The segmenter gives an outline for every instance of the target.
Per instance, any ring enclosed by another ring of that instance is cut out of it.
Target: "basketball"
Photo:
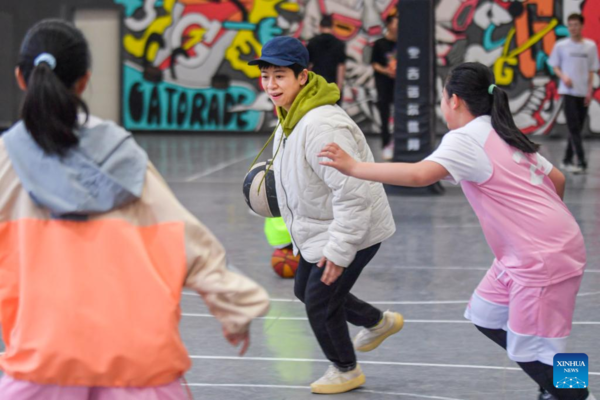
[[[294,256],[292,249],[283,248],[285,249],[277,249],[273,252],[271,260],[271,264],[276,274],[283,278],[294,278],[298,265],[300,256]]]
[[[245,200],[250,209],[256,213],[264,217],[278,217],[281,215],[278,207],[274,173],[271,168],[267,169],[270,161],[255,164],[246,175],[243,184],[243,191]]]

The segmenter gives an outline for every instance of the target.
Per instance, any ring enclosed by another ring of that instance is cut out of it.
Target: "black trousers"
[[[534,362],[519,362],[517,363],[523,370],[528,375],[541,387],[550,393],[559,400],[585,400],[589,395],[588,389],[556,389],[553,383],[553,367],[543,363],[536,361]],[[501,329],[490,329],[481,327],[476,325],[476,328],[493,341],[506,350],[507,344],[507,332]]]
[[[569,137],[565,154],[563,161],[566,164],[572,164],[574,154],[576,154],[580,165],[586,167],[587,167],[584,153],[582,137],[581,133],[584,127],[585,120],[589,109],[585,105],[585,98],[567,95],[564,95],[564,109],[569,133]]]
[[[381,129],[382,147],[386,147],[391,141],[392,137],[389,129],[390,109],[394,103],[394,92],[393,94],[394,87],[386,87],[381,84],[377,84],[378,99],[377,106],[380,115],[381,121]]]
[[[304,303],[311,327],[322,350],[327,358],[342,371],[348,371],[354,369],[356,365],[356,357],[348,328],[347,322],[357,326],[370,327],[374,326],[381,320],[383,313],[378,309],[352,295],[350,291],[364,268],[378,251],[380,243],[357,252],[355,259],[332,285],[328,286],[320,281],[325,268],[320,268],[301,257],[296,273],[294,290],[296,297]]]

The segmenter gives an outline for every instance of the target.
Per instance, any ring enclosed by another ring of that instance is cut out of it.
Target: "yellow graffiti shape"
[[[194,29],[189,30],[187,39],[183,45],[182,44],[183,49],[187,51],[193,47],[197,44],[201,42],[203,37],[207,30],[204,28],[194,28]]]
[[[253,32],[247,31],[241,31],[236,36],[229,47],[226,52],[225,57],[230,63],[233,69],[240,71],[245,74],[248,78],[252,79],[260,77],[260,70],[255,66],[251,66],[247,64],[247,60],[243,60],[240,56],[254,54],[260,54],[262,46],[255,37]]]
[[[163,34],[167,28],[172,24],[172,9],[177,0],[165,0],[163,4],[164,9],[169,13],[166,16],[160,17],[151,23],[146,30],[141,38],[137,38],[130,34],[125,35],[123,42],[125,50],[132,55],[139,58],[144,56],[144,51],[148,37],[154,33]],[[148,60],[153,60],[156,56],[160,46],[156,43],[153,43],[149,48],[146,56]]]
[[[497,84],[505,86],[510,85],[514,79],[514,68],[518,63],[518,56],[529,49],[541,40],[558,25],[558,19],[552,19],[545,28],[541,30],[531,37],[521,46],[510,51],[510,46],[515,33],[515,27],[511,28],[507,36],[502,55],[494,62],[494,73]]]
[[[518,63],[518,58],[501,56],[496,61],[494,64],[494,74],[498,85],[506,86],[513,82],[514,78],[514,68]]]
[[[291,2],[286,2],[280,5],[281,9],[286,11],[298,13],[300,11],[300,7],[299,4]]]
[[[250,78],[256,78],[260,76],[260,72],[256,67],[247,65],[247,60],[240,59],[242,55],[260,54],[262,46],[252,31],[240,31],[235,37],[227,51],[225,57],[234,69],[240,71]],[[248,18],[249,23],[258,24],[266,18],[278,18],[277,5],[283,10],[293,12],[299,12],[300,10],[298,3],[294,1],[268,0],[256,0]]]
[[[278,15],[276,9],[277,4],[281,3],[281,0],[256,0],[252,9],[249,15],[248,21],[252,23],[258,23],[265,18],[276,18]]]

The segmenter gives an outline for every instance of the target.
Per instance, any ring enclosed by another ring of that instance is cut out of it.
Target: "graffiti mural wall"
[[[123,46],[124,51],[123,80],[123,122],[128,129],[149,130],[251,131],[262,129],[267,115],[273,111],[268,99],[260,91],[258,84],[259,71],[245,63],[256,56],[264,42],[277,35],[297,35],[301,22],[298,4],[289,1],[253,0],[211,1],[181,0],[114,0],[125,8]]]
[[[123,123],[130,130],[269,131],[275,124],[273,105],[260,88],[258,68],[246,65],[248,61],[258,56],[264,43],[274,36],[291,35],[305,41],[317,34],[319,22],[323,14],[333,14],[334,34],[346,42],[348,58],[342,105],[366,133],[379,131],[380,121],[375,106],[376,97],[370,60],[370,44],[382,35],[383,21],[394,8],[396,0],[113,0],[123,8]],[[546,133],[557,123],[564,123],[555,78],[546,61],[556,41],[567,35],[566,18],[571,12],[582,12],[586,19],[584,35],[600,43],[600,2],[596,0],[436,0],[436,47],[438,70],[438,88],[441,92],[442,79],[452,66],[465,61],[479,61],[493,69],[498,83],[510,93],[512,111],[519,126],[527,133]],[[595,98],[590,110],[590,130],[600,134],[600,91],[596,82]]]
[[[347,43],[348,58],[346,87],[343,95],[346,109],[366,131],[377,131],[379,124],[373,101],[375,96],[372,74],[368,61],[369,43],[381,36],[382,22],[393,8],[393,0],[310,0],[301,2],[296,0],[113,0],[124,9],[123,33],[123,122],[128,129],[141,130],[252,131],[273,129],[275,121],[273,106],[259,86],[259,69],[246,63],[259,55],[263,44],[274,36],[289,35],[306,40],[317,34],[320,18],[325,12],[334,16],[334,34]]]
[[[568,14],[583,13],[585,20],[584,36],[595,40],[600,48],[600,1],[594,0],[438,0],[436,6],[436,46],[438,70],[438,88],[441,92],[442,80],[451,67],[465,61],[478,61],[490,67],[493,71],[498,85],[509,92],[512,109],[517,124],[524,132],[532,134],[547,134],[556,123],[564,125],[564,115],[560,112],[561,101],[557,91],[557,81],[551,68],[546,63],[556,42],[569,35],[566,26]],[[594,100],[590,107],[589,129],[594,133],[600,133],[600,92],[596,74]]]

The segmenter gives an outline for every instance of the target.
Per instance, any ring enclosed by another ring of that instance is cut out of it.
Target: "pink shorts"
[[[142,388],[106,388],[96,387],[92,388],[86,387],[47,385],[42,385],[20,380],[16,380],[4,374],[0,380],[0,399],[5,400],[189,400],[190,398],[181,384],[179,380],[166,385],[154,387]]]
[[[476,325],[490,329],[502,329],[507,331],[507,352],[510,359],[519,362],[539,361],[552,366],[554,354],[565,352],[567,339],[571,331],[573,315],[577,296],[583,275],[568,279],[562,282],[544,287],[529,287],[520,285],[512,280],[509,275],[498,263],[494,263],[473,294],[464,316]]]

